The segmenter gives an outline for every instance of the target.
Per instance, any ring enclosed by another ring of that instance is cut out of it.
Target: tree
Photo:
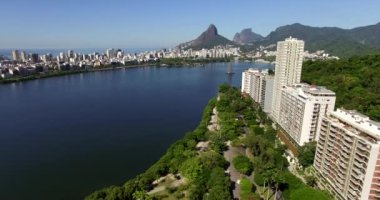
[[[233,159],[233,164],[234,166],[237,170],[238,171],[243,174],[250,175],[253,169],[253,166],[251,162],[248,157],[240,155]]]
[[[198,158],[194,157],[196,158],[192,158],[188,159],[184,162],[180,168],[181,173],[187,178],[191,181],[195,181],[198,176],[199,176],[202,170],[202,167],[200,162]]]
[[[144,191],[135,191],[137,192],[133,193],[133,199],[136,200],[150,200],[154,199],[150,196]]]
[[[217,167],[225,167],[227,164],[227,162],[223,156],[218,153],[214,151],[208,151],[200,154],[199,159],[202,164],[203,168],[207,169],[211,169],[210,170]]]
[[[316,148],[317,143],[315,142],[309,142],[300,147],[299,150],[298,160],[301,165],[305,168],[313,164],[314,160],[314,159]]]
[[[240,199],[245,200],[252,200],[259,199],[259,197],[254,193],[256,189],[252,183],[246,178],[243,178],[240,183]]]
[[[317,185],[317,181],[315,177],[313,176],[307,176],[305,177],[307,185],[312,186],[310,187],[315,187]]]

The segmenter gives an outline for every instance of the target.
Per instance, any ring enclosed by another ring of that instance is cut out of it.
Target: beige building
[[[272,106],[272,115],[277,122],[279,118],[281,99],[281,89],[285,86],[296,84],[300,83],[301,77],[304,47],[304,41],[291,37],[277,43],[277,48],[275,69],[275,73]]]
[[[322,118],[326,113],[328,111],[334,111],[336,96],[334,92],[321,86],[311,86],[307,84],[297,84],[292,86],[286,86],[281,90],[282,94],[280,105],[280,114],[277,122],[287,133],[298,146],[301,146],[310,141],[318,140],[319,134],[319,128],[321,124]]]
[[[13,60],[18,61],[20,60],[20,55],[18,50],[13,50],[12,52]]]
[[[323,117],[320,129],[320,135],[316,151],[314,166],[322,178],[327,182],[325,187],[335,194],[336,199],[345,200],[371,200],[380,199],[380,123],[369,120],[369,118],[354,111],[348,111],[341,109],[337,109],[337,111],[329,112],[327,116]]]

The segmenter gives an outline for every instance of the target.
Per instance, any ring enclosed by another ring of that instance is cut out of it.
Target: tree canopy
[[[370,117],[371,119],[379,121],[380,119],[380,55],[369,55],[365,56],[356,56],[346,59],[337,60],[315,61],[307,61],[303,63],[302,80],[307,83],[325,86],[336,93],[337,97],[336,102],[336,107],[343,107],[346,109],[354,109]]]

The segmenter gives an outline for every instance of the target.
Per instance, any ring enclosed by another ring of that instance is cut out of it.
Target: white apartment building
[[[380,199],[380,123],[372,121],[366,116],[360,114],[355,111],[348,111],[341,109],[337,109],[337,111],[329,112],[327,116],[323,117],[320,129],[320,136],[316,151],[314,166],[324,180],[320,184],[326,184],[325,187],[335,194],[336,199],[343,200],[353,199],[366,200],[371,200]]]
[[[336,96],[334,92],[323,87],[319,86],[311,86],[307,84],[298,84],[291,86],[285,86],[281,91],[281,97],[279,117],[277,122],[296,143],[299,147],[310,141],[318,140],[319,134],[319,128],[321,124],[322,117],[329,111],[334,111]]]
[[[279,118],[281,99],[281,90],[284,86],[296,84],[300,83],[302,66],[303,59],[304,45],[304,41],[291,37],[277,43],[276,63],[275,68],[274,89],[272,105],[272,115],[277,122]]]
[[[241,92],[249,94],[255,102],[257,102],[263,108],[264,112],[270,112],[272,103],[273,87],[274,77],[268,74],[268,70],[263,70],[261,71],[257,69],[250,68],[242,73],[242,85]]]

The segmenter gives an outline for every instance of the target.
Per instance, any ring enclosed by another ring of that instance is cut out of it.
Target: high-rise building
[[[30,54],[31,63],[38,63],[39,61],[39,55],[35,53],[31,53],[33,54]]]
[[[335,93],[321,86],[312,86],[305,84],[298,84],[293,86],[286,86],[281,90],[282,94],[280,105],[280,110],[279,117],[277,122],[287,133],[296,144],[296,145],[301,146],[310,141],[318,140],[319,134],[319,128],[321,124],[322,117],[326,114],[327,111],[333,111],[334,109],[336,96]]]
[[[28,61],[28,57],[25,51],[23,51],[22,50],[21,55],[22,62],[27,62]]]
[[[19,51],[18,50],[14,50],[12,51],[13,59],[13,60],[17,61],[21,60],[20,59]]]
[[[110,59],[110,58],[114,58],[115,56],[115,50],[111,48],[112,49],[107,49],[106,52],[107,57]]]
[[[343,200],[353,199],[364,200],[380,200],[380,123],[369,120],[368,117],[354,111],[348,111],[341,109],[337,109],[337,111],[329,112],[322,120],[322,124],[320,128],[320,137],[317,146],[314,163],[314,167],[320,176],[321,181],[318,182],[334,194],[336,199]]]
[[[68,50],[68,51],[67,55],[69,59],[72,58],[74,58],[74,51],[72,50]]]
[[[284,86],[296,84],[300,83],[302,66],[303,59],[304,45],[304,41],[291,37],[277,43],[277,48],[275,69],[274,88],[273,98],[272,105],[272,115],[277,122],[278,120],[280,111],[281,97],[281,90]]]
[[[265,112],[270,112],[271,110],[272,99],[273,89],[273,84],[274,80],[273,76],[269,75],[267,70],[263,70],[261,71],[257,69],[250,68],[242,73],[242,86],[241,91],[250,95],[254,101],[258,103],[262,107]]]

